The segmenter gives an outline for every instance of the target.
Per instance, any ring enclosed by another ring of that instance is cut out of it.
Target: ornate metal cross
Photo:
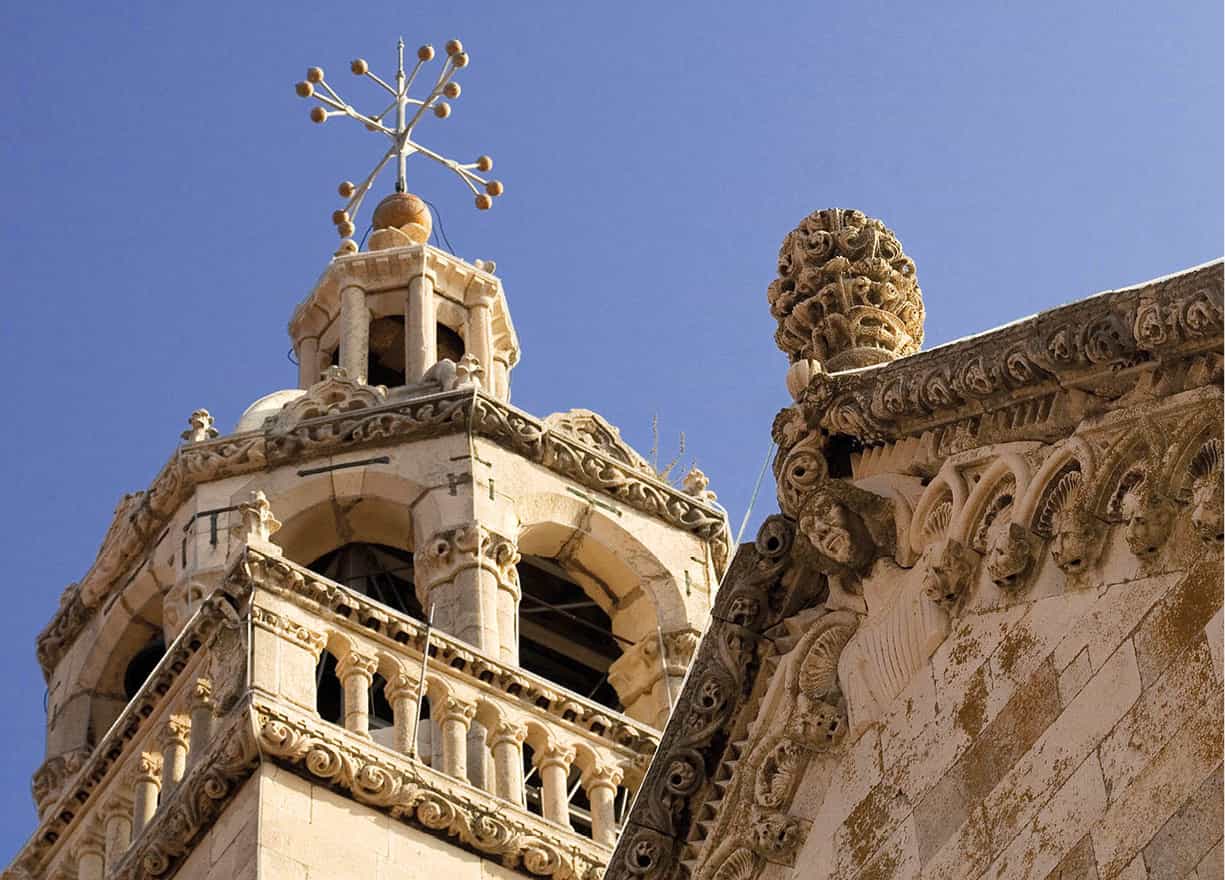
[[[496,180],[486,180],[476,172],[489,172],[494,161],[485,154],[472,163],[462,164],[429,149],[413,139],[414,128],[428,110],[442,120],[451,114],[451,106],[443,98],[456,99],[462,90],[454,78],[458,70],[467,66],[470,59],[459,40],[451,40],[445,45],[446,59],[432,88],[424,99],[409,97],[409,91],[423,66],[435,57],[433,46],[423,45],[417,51],[417,62],[408,73],[404,65],[404,40],[398,41],[398,65],[393,86],[372,72],[367,62],[359,57],[350,64],[353,75],[370,79],[392,96],[391,103],[376,115],[364,115],[349,104],[326,82],[322,68],[313,67],[308,70],[306,80],[295,85],[297,94],[304,98],[313,98],[323,105],[312,108],[309,118],[319,124],[334,116],[346,116],[362,123],[367,130],[385,135],[391,142],[390,147],[361,183],[343,182],[338,187],[339,194],[348,200],[344,208],[333,213],[333,220],[341,237],[346,238],[355,232],[354,218],[378,174],[394,157],[397,169],[396,192],[406,192],[405,164],[410,155],[420,154],[449,169],[465,183],[474,195],[477,208],[483,210],[492,206],[493,199],[505,192],[502,183]],[[386,121],[393,113],[394,126]]]

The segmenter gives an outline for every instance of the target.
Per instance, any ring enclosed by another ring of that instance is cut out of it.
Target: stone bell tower
[[[419,153],[455,172],[487,209],[503,185],[480,177],[492,160],[460,165],[413,141],[414,126],[426,112],[445,119],[468,55],[453,40],[431,93],[418,101],[407,90],[434,51],[422,46],[410,71],[401,57],[393,84],[377,78],[360,59],[351,71],[394,95],[391,107],[378,116],[358,114],[313,67],[297,92],[319,101],[311,119],[351,116],[392,144],[365,182],[340,186],[349,203],[334,218],[343,241],[288,325],[299,364],[298,386],[259,397],[227,434],[201,409],[147,489],[123,496],[92,568],[65,591],[60,608],[38,638],[38,657],[48,683],[46,759],[33,777],[40,822],[3,877],[108,878],[511,877],[595,878],[601,873],[705,623],[730,548],[725,516],[696,469],[678,490],[594,412],[578,409],[539,418],[510,406],[510,376],[520,352],[507,300],[492,263],[467,261],[429,244],[430,214],[404,187],[404,161]],[[361,201],[392,158],[398,165],[396,192],[376,207],[364,249],[352,237]]]

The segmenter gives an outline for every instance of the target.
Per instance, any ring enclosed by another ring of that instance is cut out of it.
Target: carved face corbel
[[[797,820],[785,814],[770,811],[754,806],[750,812],[749,820],[751,847],[761,856],[768,859],[784,858],[794,851],[801,839],[801,826]]]
[[[978,560],[976,553],[954,538],[947,538],[936,547],[929,551],[923,585],[925,595],[932,602],[950,612],[959,604],[971,585]]]
[[[992,530],[986,554],[986,565],[988,574],[997,586],[1006,590],[1016,590],[1022,585],[1026,577],[1030,573],[1034,550],[1032,534],[1028,529],[1017,523],[1009,521],[998,525]]]
[[[799,523],[801,532],[807,539],[826,569],[832,573],[860,575],[866,571],[877,556],[877,548],[872,535],[862,517],[843,502],[828,494],[822,493],[817,495],[802,513]]]
[[[1206,544],[1220,549],[1225,542],[1225,516],[1223,516],[1223,504],[1225,504],[1225,485],[1222,481],[1222,471],[1215,471],[1196,480],[1192,488],[1192,508],[1191,517],[1192,525],[1198,537]]]
[[[1124,500],[1123,511],[1126,518],[1125,539],[1133,554],[1143,560],[1151,559],[1157,554],[1168,538],[1172,529],[1175,512],[1173,502],[1154,493],[1141,488],[1128,494]]]
[[[1070,576],[1084,572],[1095,562],[1100,552],[1103,533],[1102,523],[1090,511],[1075,500],[1066,505],[1055,514],[1052,521],[1053,531],[1050,547],[1052,558],[1061,571]]]

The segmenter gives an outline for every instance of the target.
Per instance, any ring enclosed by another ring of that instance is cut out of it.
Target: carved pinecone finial
[[[775,341],[794,363],[815,359],[831,372],[873,365],[914,353],[922,343],[924,308],[913,261],[905,255],[897,238],[881,221],[849,209],[825,209],[809,215],[784,240],[779,254],[778,277],[769,287],[767,295],[772,315],[779,321]]]

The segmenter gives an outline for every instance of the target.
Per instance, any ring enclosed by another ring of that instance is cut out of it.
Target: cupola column
[[[480,363],[483,369],[482,383],[487,393],[494,394],[497,383],[495,376],[495,365],[493,357],[492,308],[495,296],[493,291],[482,287],[467,298],[468,310],[466,348]]]
[[[308,389],[318,381],[320,376],[319,364],[319,337],[306,337],[299,341],[297,353],[299,372],[299,388]]]
[[[419,382],[429,368],[437,362],[437,320],[435,304],[435,277],[423,268],[422,272],[410,278],[405,313],[405,377],[408,384]]]
[[[365,290],[355,285],[349,284],[342,289],[341,294],[339,354],[340,365],[351,378],[366,380],[369,348],[369,336],[370,314],[366,303]]]

